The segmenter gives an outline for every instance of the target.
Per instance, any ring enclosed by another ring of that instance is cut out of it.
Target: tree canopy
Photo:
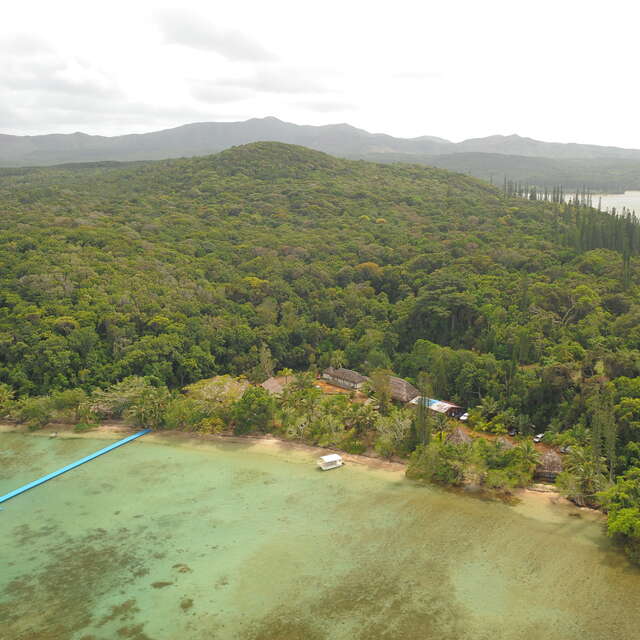
[[[194,424],[212,432],[233,419],[238,430],[267,430],[274,413],[269,398],[223,375],[259,382],[275,370],[316,371],[330,365],[354,368],[377,380],[376,372],[391,371],[417,385],[425,372],[433,395],[473,409],[469,415],[474,426],[499,433],[514,428],[527,435],[539,430],[575,449],[565,487],[591,501],[604,483],[640,465],[640,304],[638,296],[639,225],[631,215],[614,216],[593,210],[588,203],[522,198],[470,177],[428,167],[342,160],[300,147],[266,142],[232,148],[214,156],[123,165],[99,164],[6,171],[0,175],[0,407],[18,402],[24,419],[37,426],[53,411],[73,411],[79,420],[89,397],[93,403],[137,422],[182,426]],[[415,424],[386,406],[384,389],[378,388],[383,418],[350,409],[341,399],[323,400],[302,378],[282,396],[282,429],[315,441],[359,449],[362,433],[378,420],[383,455],[402,453],[438,432],[438,424]],[[486,463],[487,451],[481,452],[494,484],[513,479],[501,464]],[[456,457],[456,450],[438,441],[424,459]],[[225,396],[214,413],[207,409],[213,396]]]

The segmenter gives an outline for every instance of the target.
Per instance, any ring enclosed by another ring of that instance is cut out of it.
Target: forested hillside
[[[638,294],[639,224],[630,216],[610,216],[584,206],[509,197],[487,183],[439,169],[341,160],[305,148],[276,143],[255,143],[206,157],[148,163],[9,170],[0,175],[0,411],[38,428],[60,409],[83,429],[100,416],[125,415],[136,424],[214,432],[233,424],[237,433],[275,428],[287,437],[358,452],[373,443],[380,455],[412,455],[408,474],[446,484],[461,484],[471,474],[489,488],[519,487],[531,481],[539,456],[528,439],[507,450],[498,442],[450,443],[444,435],[455,427],[445,419],[432,425],[424,410],[391,409],[385,388],[390,370],[440,397],[470,408],[470,425],[493,433],[547,431],[545,442],[572,448],[557,482],[579,504],[602,505],[610,511],[609,530],[640,561],[640,309]],[[371,375],[376,405],[351,404],[345,396],[323,398],[309,374],[328,365],[349,367]],[[276,403],[264,389],[219,373],[261,381],[276,369],[301,373]]]
[[[328,365],[336,352],[344,365],[367,372],[386,367],[414,381],[421,370],[430,372],[437,395],[470,407],[490,397],[538,427],[565,428],[584,418],[585,389],[598,377],[636,376],[640,368],[639,308],[636,285],[637,267],[621,237],[638,231],[602,214],[549,203],[510,200],[487,184],[442,170],[339,160],[307,149],[275,143],[256,143],[207,157],[120,166],[96,166],[13,171],[0,177],[2,310],[0,341],[0,378],[21,394],[43,394],[55,389],[104,386],[132,375],[146,375],[175,388],[216,373],[253,374],[265,344],[279,368],[299,370]],[[626,248],[623,253],[597,247]]]

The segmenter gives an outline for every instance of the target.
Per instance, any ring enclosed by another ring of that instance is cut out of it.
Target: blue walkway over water
[[[0,497],[0,504],[10,499],[69,471],[104,454],[109,452],[121,446],[150,432],[152,429],[146,429],[120,440],[114,443],[60,469],[31,482],[15,490]]]

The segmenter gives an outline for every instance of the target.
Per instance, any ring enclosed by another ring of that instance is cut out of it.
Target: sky
[[[640,6],[630,0],[537,0],[357,1],[244,1],[223,2],[191,0],[171,3],[149,0],[55,0],[23,0],[5,7],[0,25],[0,133],[22,135],[82,132],[106,135],[153,131],[192,122],[245,120],[254,117],[274,116],[298,124],[324,124],[345,122],[366,130],[404,137],[431,135],[455,141],[497,134],[517,134],[547,141],[574,142],[640,148],[638,60],[637,38]]]

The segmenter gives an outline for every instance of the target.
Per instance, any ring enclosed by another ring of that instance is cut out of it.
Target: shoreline
[[[367,466],[376,469],[398,472],[406,469],[406,462],[398,460],[388,460],[363,454],[351,454],[335,449],[284,439],[272,434],[257,435],[211,434],[205,434],[175,430],[159,430],[148,434],[147,438],[154,439],[173,439],[179,441],[194,441],[227,442],[242,444],[250,443],[261,444],[270,447],[278,446],[283,449],[304,451],[318,456],[333,452],[339,453],[346,462]],[[51,437],[52,432],[64,437],[99,437],[106,434],[120,434],[124,436],[132,434],[140,430],[123,423],[113,422],[109,424],[102,424],[95,428],[77,433],[70,424],[53,423],[41,429],[31,431],[26,427],[20,425],[7,423],[0,423],[0,433],[6,432],[23,433],[42,437],[46,436]]]
[[[335,449],[289,440],[270,434],[258,435],[204,434],[174,430],[153,431],[147,438],[151,440],[164,440],[187,443],[197,441],[220,443],[254,444],[268,448],[278,448],[282,450],[297,450],[318,456],[332,452],[338,452],[347,463],[364,466],[374,470],[381,470],[393,473],[405,473],[408,462],[401,460],[388,460],[363,454],[351,454]],[[54,423],[36,431],[31,431],[25,426],[8,423],[0,423],[0,433],[24,433],[41,437],[50,437],[53,432],[63,437],[92,438],[100,438],[110,434],[130,435],[139,430],[124,423],[114,421],[83,432],[76,432],[70,424]],[[517,489],[510,495],[517,501],[524,500],[533,503],[567,507],[575,511],[604,515],[598,510],[578,506],[560,494],[552,485],[535,484],[527,487]],[[456,488],[455,492],[468,493],[471,498],[473,492],[466,492],[464,488]]]

